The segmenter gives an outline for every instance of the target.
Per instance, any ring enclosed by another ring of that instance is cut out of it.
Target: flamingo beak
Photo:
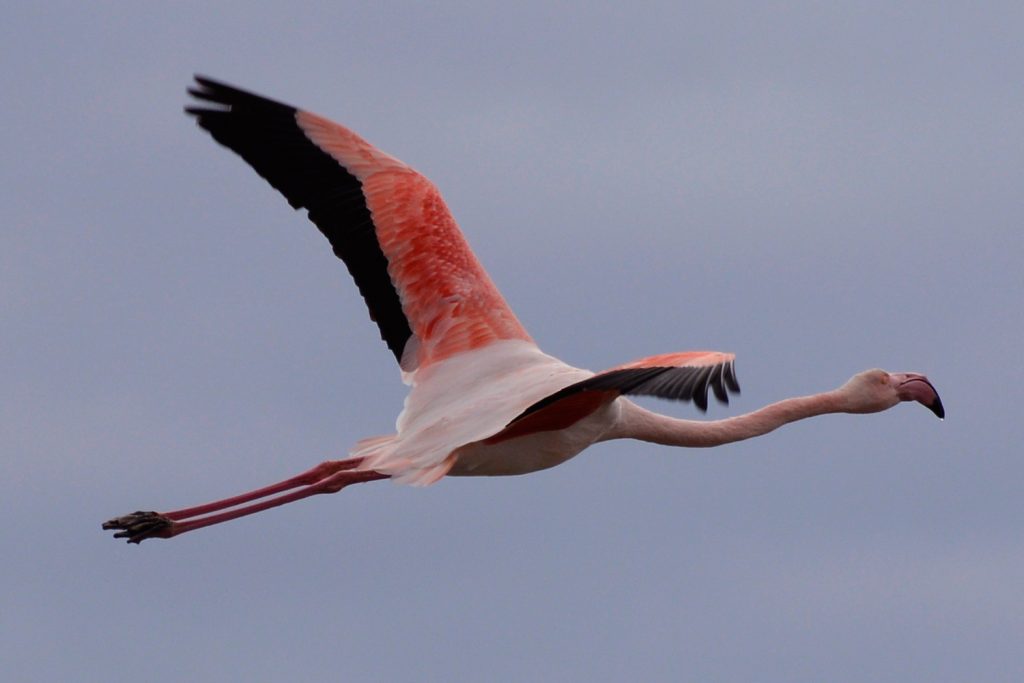
[[[899,373],[894,375],[899,397],[903,401],[913,400],[919,402],[930,410],[940,419],[944,419],[945,415],[944,407],[938,394],[934,387],[924,375],[913,373]]]

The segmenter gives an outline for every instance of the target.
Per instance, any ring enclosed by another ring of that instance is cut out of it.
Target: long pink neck
[[[677,419],[649,411],[629,401],[623,401],[622,413],[617,423],[602,439],[631,438],[665,445],[691,447],[711,447],[755,437],[772,431],[783,425],[806,418],[828,413],[844,412],[842,396],[836,390],[815,395],[791,398],[780,401],[743,415],[715,421],[698,421]]]

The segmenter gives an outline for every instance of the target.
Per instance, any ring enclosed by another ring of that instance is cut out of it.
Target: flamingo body
[[[524,329],[467,244],[436,187],[427,178],[340,125],[320,116],[200,76],[190,93],[202,103],[185,110],[219,142],[239,154],[297,209],[303,208],[346,265],[410,388],[394,434],[359,441],[345,460],[327,461],[290,479],[228,499],[168,513],[136,512],[103,524],[134,543],[150,537],[169,537],[317,494],[335,492],[350,484],[386,478],[402,483],[425,485],[444,476],[523,475],[561,464],[597,441],[627,437],[675,446],[711,446],[761,435],[791,421],[831,412],[876,412],[908,400],[919,401],[941,418],[945,412],[932,384],[922,375],[874,370],[861,373],[835,391],[780,401],[745,415],[709,422],[682,420],[650,412],[625,398],[634,394],[693,402],[704,412],[710,392],[723,404],[738,390],[732,354],[712,351],[677,352],[641,358],[598,373],[574,367],[542,352]]]
[[[707,401],[699,392],[711,389],[725,396],[724,378],[731,377],[732,355],[700,352],[641,359],[599,374],[569,365],[540,351],[533,343],[520,340],[499,340],[485,347],[467,351],[418,370],[411,375],[411,389],[397,423],[397,435],[376,438],[353,449],[352,456],[365,459],[362,467],[388,474],[398,483],[430,484],[446,474],[465,476],[523,474],[561,464],[601,438],[617,417],[621,393],[652,393],[640,379],[651,383],[674,370],[691,383],[674,389],[698,394],[698,401]],[[666,366],[669,360],[689,365]]]

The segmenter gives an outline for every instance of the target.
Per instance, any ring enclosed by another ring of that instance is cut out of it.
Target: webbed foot
[[[136,512],[109,520],[102,525],[103,530],[121,530],[114,534],[114,538],[126,538],[128,543],[133,543],[137,544],[148,538],[170,538],[173,534],[171,533],[174,522],[169,518],[155,511],[136,511]]]

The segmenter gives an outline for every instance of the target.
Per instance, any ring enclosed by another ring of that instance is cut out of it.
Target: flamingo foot
[[[122,530],[114,534],[114,538],[126,538],[128,543],[138,544],[148,538],[170,538],[173,534],[174,521],[164,515],[154,511],[136,511],[136,512],[109,520],[102,525],[103,530]]]

